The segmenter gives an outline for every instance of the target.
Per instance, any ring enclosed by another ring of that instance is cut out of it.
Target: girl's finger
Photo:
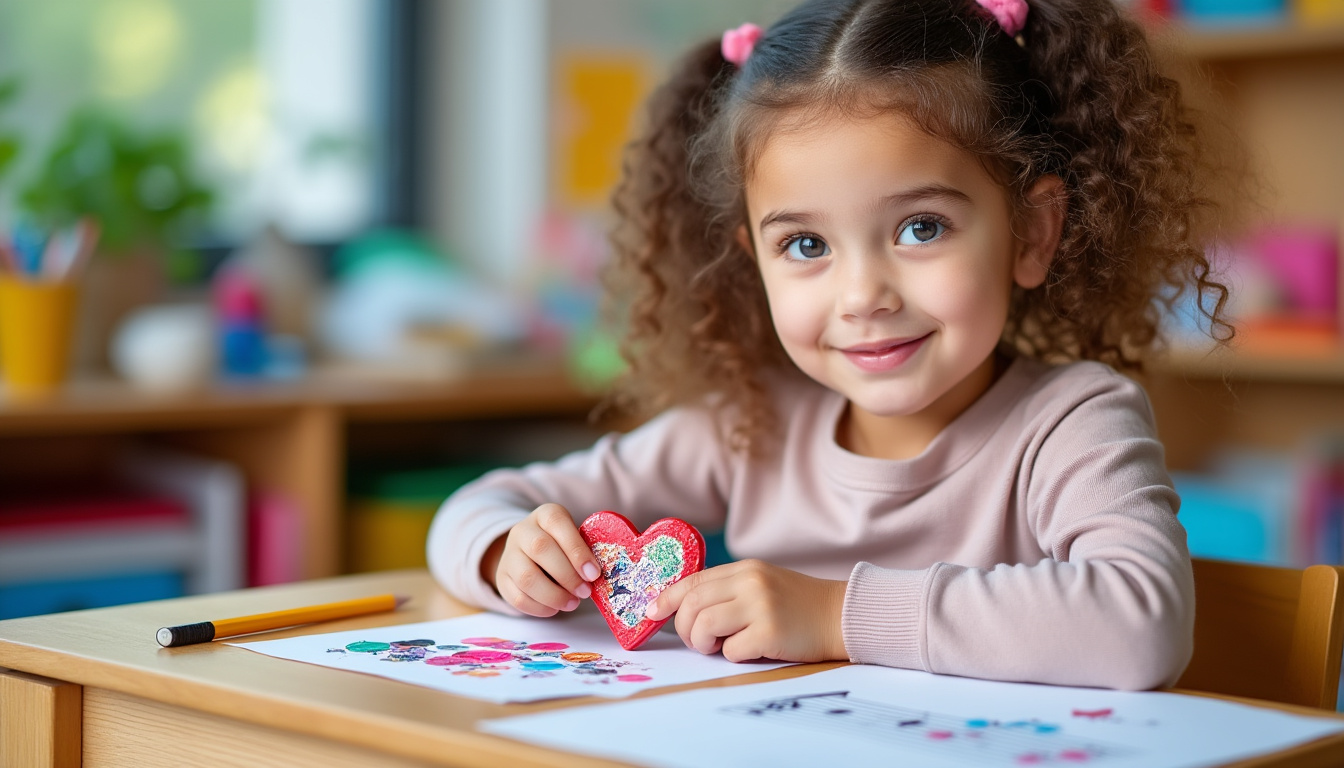
[[[501,572],[498,577],[497,588],[500,595],[510,604],[525,614],[536,617],[548,617],[553,616],[558,612],[555,608],[550,608],[539,603],[524,594],[513,582],[507,573]]]
[[[699,612],[690,631],[690,646],[706,656],[718,652],[726,640],[746,628],[747,623],[737,606],[737,601],[729,601],[712,606]]]
[[[572,597],[587,597],[591,590],[574,569],[570,560],[551,534],[540,526],[531,526],[519,533],[517,540],[518,548],[523,555],[542,570],[549,577],[547,581],[566,592]],[[523,588],[531,594],[527,586],[520,583]]]
[[[646,615],[650,619],[659,620],[667,617],[680,610],[683,601],[688,594],[703,585],[732,577],[735,563],[716,567],[693,574],[667,587],[647,608]]]
[[[570,583],[556,579],[578,597],[586,597],[591,593],[587,583],[597,579],[601,574],[600,566],[590,547],[583,539],[573,519],[565,508],[557,504],[548,504],[538,508],[536,512],[538,524],[554,541],[566,558],[577,579],[577,583]]]
[[[731,601],[734,596],[731,580],[721,579],[712,579],[706,582],[697,581],[689,592],[682,598],[674,619],[674,626],[679,636],[688,647],[695,647],[692,638],[692,631],[701,612],[723,603]],[[662,594],[658,600],[661,604]],[[709,572],[701,572],[698,576]]]
[[[577,607],[579,599],[552,581],[538,565],[524,557],[511,560],[505,569],[510,579],[522,594],[547,607],[559,611],[570,611]]]
[[[723,640],[721,649],[725,659],[732,662],[739,662],[750,661],[763,658],[772,658],[764,648],[759,632],[754,631],[752,627],[746,627]]]

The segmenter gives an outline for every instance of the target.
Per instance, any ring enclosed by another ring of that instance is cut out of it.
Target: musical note
[[[1106,759],[1134,755],[1134,750],[1116,745],[1069,735],[1060,725],[1033,719],[1002,721],[986,718],[967,718],[913,710],[855,698],[847,690],[765,700],[721,708],[720,712],[733,715],[749,715],[774,721],[791,728],[801,727],[826,731],[838,737],[870,739],[945,756],[955,756],[983,766],[1068,765],[1104,763]]]

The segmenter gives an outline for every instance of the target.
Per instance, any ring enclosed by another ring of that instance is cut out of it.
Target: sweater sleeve
[[[496,470],[460,489],[444,502],[434,518],[427,541],[427,559],[434,578],[454,596],[470,604],[515,616],[519,612],[504,600],[480,576],[480,564],[489,545],[543,503],[559,503],[579,522],[599,510],[613,510],[627,517],[641,530],[662,517],[675,516],[704,529],[721,528],[725,520],[729,461],[709,413],[701,409],[683,408],[669,411],[625,435],[608,434],[589,449],[572,453],[554,462],[534,463],[520,469]]]
[[[1180,502],[1170,484],[1146,395],[1138,385],[1114,373],[1108,385],[1065,412],[1024,451],[1017,492],[1045,558],[1036,563],[1002,564],[986,569],[939,563],[925,570],[887,570],[862,562],[853,571],[847,592],[843,620],[846,647],[853,660],[979,678],[1138,690],[1173,684],[1190,660],[1193,644],[1194,587],[1184,530],[1175,517]],[[1002,508],[984,513],[1003,515]]]

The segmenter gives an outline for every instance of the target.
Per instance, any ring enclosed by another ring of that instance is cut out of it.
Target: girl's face
[[[806,127],[776,132],[762,152],[746,187],[750,233],[777,332],[786,351],[804,373],[850,400],[849,422],[872,447],[896,426],[915,426],[930,439],[987,389],[994,379],[992,354],[1004,329],[1014,282],[1032,288],[1045,279],[1042,255],[1012,234],[1008,195],[973,156],[919,130],[896,113],[809,123]],[[911,449],[860,451],[872,454],[918,453],[928,441]]]

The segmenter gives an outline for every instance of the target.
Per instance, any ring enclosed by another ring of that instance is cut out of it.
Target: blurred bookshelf
[[[1294,305],[1283,282],[1272,290],[1284,308],[1240,307],[1238,338],[1228,350],[1177,343],[1152,361],[1141,378],[1148,391],[1172,476],[1183,502],[1180,517],[1187,529],[1192,554],[1300,566],[1314,562],[1344,562],[1344,269],[1338,256],[1344,236],[1344,16],[1339,5],[1300,0],[1281,5],[1277,18],[1222,20],[1178,18],[1152,26],[1160,51],[1195,108],[1232,132],[1246,151],[1252,177],[1244,241],[1229,244],[1222,266],[1239,275],[1228,281],[1241,297],[1266,294],[1264,280],[1286,278],[1270,269],[1255,244],[1309,231],[1332,242],[1334,257],[1317,260],[1306,282],[1333,298],[1327,312]],[[1269,7],[1268,4],[1228,2],[1223,8]]]
[[[226,463],[239,471],[249,489],[262,489],[291,501],[298,517],[297,539],[303,542],[301,563],[292,571],[295,578],[319,578],[346,571],[346,475],[354,456],[362,453],[404,457],[430,453],[450,441],[461,456],[472,458],[475,445],[488,445],[492,434],[524,429],[526,425],[551,421],[584,430],[596,396],[575,385],[559,364],[541,362],[478,370],[438,381],[394,381],[318,371],[299,381],[216,386],[175,395],[147,393],[115,380],[76,380],[55,396],[38,400],[0,398],[0,487],[45,480],[58,484],[88,475],[92,468],[114,463],[129,450],[171,450]],[[518,461],[556,456],[517,456]]]
[[[1344,52],[1344,23],[1310,25],[1291,22],[1282,22],[1269,25],[1225,28],[1192,26],[1177,24],[1164,31],[1167,44],[1189,59],[1211,63],[1253,62],[1258,59],[1321,54],[1336,54]]]
[[[1175,346],[1156,361],[1156,368],[1163,373],[1191,378],[1251,382],[1270,382],[1333,385],[1341,386],[1341,397],[1344,397],[1344,347],[1335,350],[1306,353],[1272,353],[1264,351],[1211,350],[1186,346]]]

